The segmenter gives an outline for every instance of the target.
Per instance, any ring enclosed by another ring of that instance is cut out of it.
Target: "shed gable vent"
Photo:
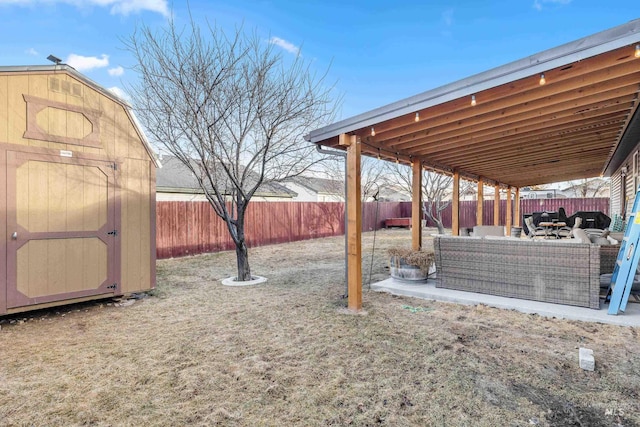
[[[78,83],[74,83],[66,80],[62,80],[58,78],[54,77],[49,77],[49,89],[55,92],[65,93],[74,96],[78,97],[82,97],[82,85]]]
[[[58,92],[60,91],[60,80],[52,77],[52,78],[49,79],[49,82],[50,90]]]

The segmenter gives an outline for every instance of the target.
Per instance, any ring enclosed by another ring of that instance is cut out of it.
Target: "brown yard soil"
[[[268,283],[252,287],[223,287],[219,280],[234,274],[234,254],[229,252],[158,262],[158,287],[148,297],[123,306],[104,301],[2,318],[0,334],[0,425],[32,426],[107,425],[156,426],[211,425],[238,426],[346,425],[363,426],[640,426],[640,341],[637,329],[546,318],[486,307],[439,303],[367,291],[373,234],[366,233],[363,244],[364,312],[355,316],[344,308],[343,238],[330,238],[251,249],[250,256],[253,273],[269,277]],[[387,278],[385,247],[408,245],[410,233],[405,230],[378,231],[371,280]],[[594,349],[596,372],[585,372],[578,367],[578,347]]]

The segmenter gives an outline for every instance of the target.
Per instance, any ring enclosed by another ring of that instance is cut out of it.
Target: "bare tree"
[[[202,30],[192,19],[189,25],[179,31],[171,20],[165,28],[155,32],[145,26],[138,29],[124,44],[137,60],[135,70],[139,73],[140,81],[129,88],[136,111],[152,140],[180,159],[196,178],[215,212],[224,221],[236,247],[238,281],[251,280],[245,232],[245,214],[250,200],[261,185],[298,175],[309,169],[318,159],[311,145],[304,142],[302,136],[311,130],[332,120],[335,108],[331,98],[332,88],[325,84],[325,75],[315,75],[301,56],[285,61],[270,44],[262,40],[255,34],[246,35],[240,27],[230,37],[211,24]]]
[[[442,213],[451,203],[451,196],[453,189],[453,177],[432,171],[423,170],[422,175],[422,183],[423,213],[429,221],[435,223],[440,234],[444,234],[444,228],[442,218]],[[395,184],[411,195],[412,187],[412,169],[406,166],[392,163],[388,163],[388,168],[390,172],[388,176],[390,180],[395,180]],[[465,194],[470,187],[470,183],[461,184],[461,194]]]
[[[597,197],[598,193],[610,183],[608,179],[596,178],[590,178],[588,179],[584,179],[573,181],[569,181],[569,186],[567,190],[571,191],[575,197],[587,198],[588,197]]]
[[[387,181],[385,176],[389,173],[384,166],[383,161],[367,156],[362,156],[361,161],[361,201],[371,201],[379,192],[383,188]],[[344,194],[344,159],[335,157],[331,161],[326,163],[327,173],[335,180],[335,192]]]

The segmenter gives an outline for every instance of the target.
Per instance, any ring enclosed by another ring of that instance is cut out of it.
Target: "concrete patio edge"
[[[435,281],[430,279],[426,284],[410,284],[389,278],[383,281],[371,284],[371,290],[387,292],[393,294],[443,302],[470,305],[484,304],[488,306],[502,309],[515,310],[519,312],[563,319],[602,323],[623,326],[640,327],[640,304],[634,303],[629,303],[625,312],[618,315],[607,315],[607,309],[608,305],[602,302],[599,311],[594,309],[511,298],[440,288],[436,288]]]

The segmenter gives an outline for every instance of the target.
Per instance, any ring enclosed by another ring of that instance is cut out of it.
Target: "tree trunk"
[[[435,223],[438,229],[438,234],[443,234],[445,233],[443,224],[441,220],[442,219],[437,218],[429,212],[428,211],[424,213],[431,222]]]
[[[249,281],[252,279],[248,257],[248,249],[246,245],[244,230],[245,222],[245,213],[248,205],[248,201],[246,201],[238,194],[236,202],[237,207],[236,234],[237,238],[235,241],[236,247],[237,269],[237,281]]]
[[[243,240],[240,244],[236,244],[237,270],[237,281],[248,281],[252,280],[248,258],[248,248]]]
[[[437,215],[433,215],[432,208],[433,210],[433,203],[429,202],[425,202],[423,205],[423,213],[427,218],[431,222],[435,223],[438,229],[438,234],[445,234],[443,223],[441,217],[441,210],[439,204],[437,210]]]

